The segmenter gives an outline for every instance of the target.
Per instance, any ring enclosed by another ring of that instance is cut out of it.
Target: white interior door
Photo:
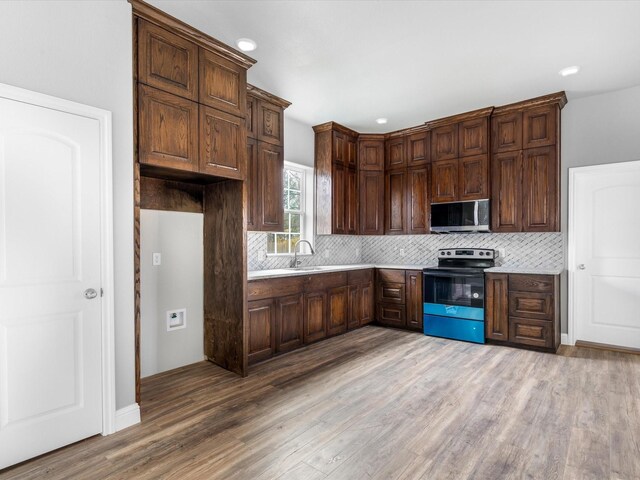
[[[101,432],[102,423],[101,226],[100,191],[100,126],[98,120],[0,96],[0,468],[13,464]]]
[[[570,286],[571,292],[570,316],[574,331],[573,339],[625,347],[640,348],[640,162],[627,162],[616,164],[571,169],[570,174],[571,189],[570,194]]]

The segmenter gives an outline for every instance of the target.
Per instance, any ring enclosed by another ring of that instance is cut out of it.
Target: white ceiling
[[[428,1],[229,1],[151,0],[152,4],[220,40],[233,46],[239,37],[250,37],[258,43],[258,49],[248,54],[259,62],[248,71],[249,82],[293,102],[286,115],[311,125],[333,120],[362,132],[385,132],[419,124],[424,121],[488,106],[504,104],[562,90],[566,91],[569,99],[640,85],[640,1]],[[582,66],[577,76],[563,78],[557,74],[560,69],[572,65]],[[388,117],[389,123],[380,127],[374,122],[377,117]]]

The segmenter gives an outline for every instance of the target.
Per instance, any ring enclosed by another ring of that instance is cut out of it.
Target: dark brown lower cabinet
[[[275,305],[273,299],[259,300],[248,302],[249,341],[248,352],[248,360],[250,364],[269,358],[273,355],[275,348],[275,336],[274,332],[275,316]]]
[[[406,325],[406,314],[405,305],[395,304],[379,303],[377,310],[377,319],[379,323],[385,326],[399,327],[401,328]]]
[[[560,327],[559,304],[560,300],[559,279],[558,275],[490,274],[486,275],[485,335],[490,343],[503,343],[515,346],[531,346],[555,352],[560,344]]]
[[[304,300],[304,315],[303,319],[304,329],[304,343],[308,344],[325,338],[327,334],[327,292],[323,292],[305,293]]]
[[[423,331],[423,311],[422,286],[423,272],[416,270],[408,270],[405,272],[406,278],[406,326],[410,329],[419,331]]]
[[[358,270],[348,272],[348,317],[347,328],[351,330],[368,324],[373,321],[374,298],[373,281],[374,274],[372,269],[366,270]]]
[[[327,336],[333,336],[347,332],[348,301],[348,287],[346,286],[337,287],[329,289],[328,294],[328,308],[327,331]]]
[[[303,294],[297,294],[285,297],[277,298],[275,307],[276,309],[276,340],[275,349],[276,353],[282,353],[290,351],[303,345]]]

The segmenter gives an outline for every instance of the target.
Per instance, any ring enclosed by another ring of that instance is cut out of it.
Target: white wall
[[[311,127],[297,120],[288,117],[285,109],[285,116],[284,127],[285,131],[284,154],[284,160],[312,167],[314,166],[314,147],[315,135]]]
[[[204,360],[203,315],[203,214],[147,210],[141,210],[141,217],[141,369],[141,378]],[[187,314],[186,328],[167,332],[166,311],[176,309],[186,308]],[[152,256],[154,252],[161,253],[161,265],[155,267],[152,263]]]
[[[568,168],[575,167],[640,160],[640,85],[636,87],[569,101],[562,112],[562,139],[561,150],[562,173],[561,186],[562,190],[561,201],[562,229],[565,247],[567,243],[568,197]],[[565,273],[562,284],[562,332],[566,334],[568,313],[567,298],[567,277]]]
[[[113,113],[113,164],[114,206],[116,361],[117,409],[135,402],[133,287],[133,196],[132,187],[133,143],[131,7],[125,0],[108,1],[0,1],[0,82],[109,110]]]

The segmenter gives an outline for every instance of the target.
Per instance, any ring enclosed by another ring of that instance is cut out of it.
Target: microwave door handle
[[[475,202],[474,203],[474,226],[478,226],[479,224],[478,214],[479,202],[477,201]]]

